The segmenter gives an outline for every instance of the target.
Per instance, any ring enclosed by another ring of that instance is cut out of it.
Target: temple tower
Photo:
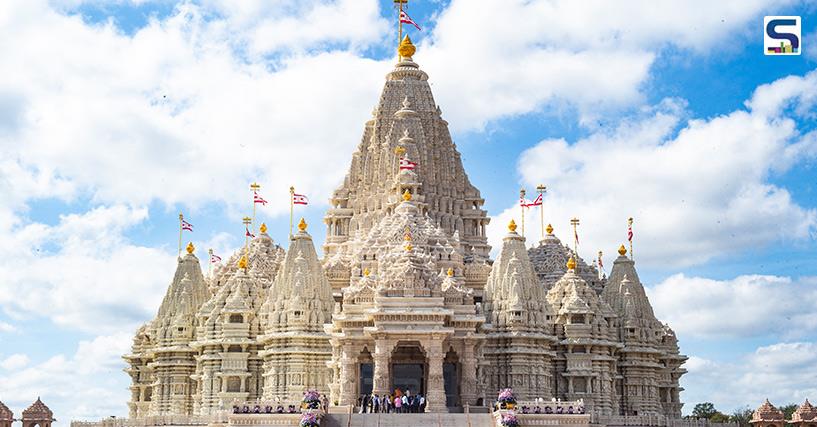
[[[324,324],[330,323],[334,304],[331,288],[316,253],[311,236],[307,232],[307,224],[301,218],[297,233],[293,236],[282,267],[261,310],[267,320],[264,326],[264,334],[258,339],[263,348],[260,354],[264,361],[264,399],[275,400],[296,404],[302,397],[304,391],[313,389],[328,395],[332,372],[326,363],[331,359],[332,351],[328,336],[324,331]]]
[[[556,334],[559,341],[558,357],[555,362],[555,385],[556,397],[568,400],[584,399],[587,408],[598,415],[615,415],[618,402],[614,387],[614,382],[617,373],[615,359],[617,350],[623,346],[617,342],[616,331],[613,326],[616,314],[576,272],[576,261],[571,257],[567,263],[567,273],[547,292],[547,300],[553,309]]]
[[[487,320],[483,328],[487,337],[484,353],[485,373],[485,382],[488,390],[513,389],[519,399],[528,400],[553,396],[552,360],[556,355],[552,348],[556,341],[552,333],[552,313],[546,299],[546,292],[536,277],[525,246],[525,238],[516,233],[516,224],[511,220],[508,234],[504,237],[502,249],[492,268],[484,293],[484,312]]]
[[[618,316],[615,322],[618,339],[623,346],[618,352],[618,367],[620,376],[616,386],[621,396],[619,413],[626,415],[641,415],[652,414],[679,417],[681,408],[679,397],[681,389],[678,384],[680,377],[686,371],[679,367],[687,358],[680,355],[674,333],[668,327],[657,320],[634,266],[634,261],[626,256],[626,249],[623,244],[619,249],[619,256],[614,262],[609,282],[602,293],[601,298],[612,307]]]
[[[748,422],[757,427],[784,427],[786,423],[784,413],[770,403],[767,398],[764,403],[753,412],[752,419]]]
[[[528,249],[528,255],[533,265],[538,279],[545,289],[549,290],[566,272],[566,264],[568,259],[572,257],[576,262],[576,273],[598,293],[601,293],[606,284],[606,278],[600,276],[595,266],[589,265],[574,252],[571,248],[564,244],[560,240],[554,233],[554,228],[548,223],[545,236],[537,245]]]
[[[447,122],[441,118],[441,111],[434,101],[427,75],[412,59],[415,49],[407,35],[400,46],[400,61],[388,75],[379,102],[365,126],[361,143],[353,154],[350,169],[339,188],[335,190],[330,200],[331,208],[326,212],[327,236],[324,248],[327,272],[336,295],[350,282],[351,255],[357,251],[356,238],[364,236],[384,217],[393,211],[400,198],[392,184],[402,168],[411,168],[416,174],[417,184],[423,187],[422,197],[415,200],[421,215],[428,215],[433,223],[449,236],[459,235],[466,265],[465,278],[468,286],[474,288],[479,296],[490,269],[486,262],[489,251],[485,229],[489,221],[487,213],[482,207],[484,201],[465,173],[460,155],[451,139]]]

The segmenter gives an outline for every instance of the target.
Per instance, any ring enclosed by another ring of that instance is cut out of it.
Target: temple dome
[[[22,416],[24,420],[42,420],[53,421],[53,412],[43,403],[39,397],[38,397],[36,401],[33,403],[26,409],[22,412]]]

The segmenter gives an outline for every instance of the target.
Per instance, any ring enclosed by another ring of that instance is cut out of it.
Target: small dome
[[[0,402],[0,421],[5,421],[12,422],[13,420],[13,414],[11,410],[2,402]]]
[[[783,412],[770,403],[767,398],[765,401],[753,414],[751,422],[755,423],[762,422],[781,421],[785,421],[785,417]]]

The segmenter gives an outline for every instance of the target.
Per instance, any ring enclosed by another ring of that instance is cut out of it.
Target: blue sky
[[[726,413],[767,397],[780,404],[816,397],[817,307],[817,170],[814,102],[817,98],[817,3],[790,1],[674,2],[659,8],[648,2],[627,2],[613,6],[600,2],[417,1],[407,9],[424,31],[409,30],[419,49],[414,58],[427,73],[473,184],[481,190],[493,222],[489,231],[495,248],[505,222],[520,215],[514,204],[519,187],[547,183],[546,216],[564,240],[569,217],[581,217],[582,255],[590,259],[599,249],[610,255],[625,238],[626,217],[635,216],[636,262],[658,315],[677,331],[683,352],[690,356],[683,397],[688,407],[708,399]],[[287,188],[292,185],[310,196],[311,205],[301,210],[319,244],[324,239],[321,221],[329,192],[340,182],[393,61],[395,15],[390,2],[369,0],[241,2],[97,1],[6,1],[0,12],[0,102],[0,257],[0,399],[18,412],[40,395],[62,420],[126,414],[128,380],[120,360],[137,325],[152,317],[171,277],[177,242],[177,213],[183,211],[196,230],[184,238],[225,256],[243,242],[242,218],[251,207],[248,184],[257,180],[270,204],[257,213],[277,242],[285,241],[288,225]],[[763,56],[763,15],[802,15],[804,55],[788,57]],[[537,212],[530,212],[528,235],[538,233]]]

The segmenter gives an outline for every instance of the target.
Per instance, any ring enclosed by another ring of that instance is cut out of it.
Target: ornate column
[[[378,395],[388,394],[390,390],[390,371],[389,369],[390,355],[392,347],[389,342],[389,341],[383,338],[377,338],[375,341],[375,353],[373,356],[374,365],[373,380],[373,394]]]
[[[476,404],[477,394],[477,363],[474,351],[475,340],[465,338],[463,346],[463,351],[461,363],[461,376],[460,393],[461,405],[467,404],[472,405]]]
[[[447,412],[446,397],[444,388],[443,367],[443,353],[442,346],[443,336],[437,336],[432,339],[424,342],[423,345],[425,347],[428,360],[428,384],[426,400],[427,399],[426,412]]]
[[[339,405],[354,405],[356,400],[356,386],[355,382],[357,378],[357,358],[354,349],[351,345],[344,345],[342,349],[341,362],[340,385],[340,392]]]

